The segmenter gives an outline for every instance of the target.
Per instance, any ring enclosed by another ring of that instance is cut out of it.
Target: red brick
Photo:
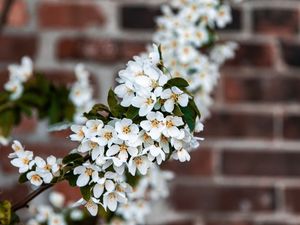
[[[37,48],[37,40],[35,36],[29,35],[16,36],[12,35],[0,35],[0,60],[2,63],[9,62],[9,63],[14,62],[19,62],[21,58],[25,55],[26,55],[32,58],[35,56]]]
[[[28,187],[26,185],[22,184],[19,184],[17,183],[13,185],[9,187],[8,186],[2,187],[0,187],[0,202],[4,200],[8,200],[12,202],[12,204],[14,204],[20,201],[23,197],[29,193]],[[17,182],[17,180],[15,181]]]
[[[274,152],[270,151],[266,152],[248,151],[243,149],[240,151],[229,151],[225,150],[222,155],[222,174],[229,176],[238,176],[267,177],[283,177],[285,178],[290,177],[294,177],[296,178],[300,176],[300,169],[299,164],[300,158],[300,154],[295,152]]]
[[[140,54],[146,50],[146,42],[142,42],[134,41],[136,42],[130,41],[122,41],[120,45],[120,50],[121,54],[120,58],[125,61],[132,59],[132,57]]]
[[[71,187],[67,181],[63,181],[63,182],[58,183],[53,189],[58,192],[63,193],[66,199],[66,203],[69,203],[74,202],[78,200],[82,197],[80,193],[80,189],[77,187]]]
[[[171,197],[171,201],[174,206],[176,210],[183,211],[193,211],[209,213],[224,212],[234,212],[241,211],[254,212],[271,211],[275,209],[274,200],[274,190],[271,188],[245,187],[212,186],[197,185],[193,185],[176,185],[172,192]]]
[[[226,65],[231,66],[248,66],[265,67],[269,67],[273,65],[274,63],[274,46],[270,44],[266,43],[249,43],[243,42],[245,43],[239,43],[239,47],[234,58],[234,59],[227,61]]]
[[[296,115],[284,115],[283,124],[283,134],[284,138],[289,139],[293,139],[298,140],[300,137],[300,116]]]
[[[24,134],[33,133],[35,130],[38,123],[37,117],[33,116],[30,118],[26,116],[22,116],[21,123],[18,125],[14,127],[12,135],[13,136],[20,134]],[[34,111],[34,109],[31,110]]]
[[[224,79],[223,86],[224,84],[224,97],[226,101],[231,103],[244,102],[257,102],[261,103],[268,102],[276,103],[280,102],[285,103],[298,103],[300,100],[300,81],[299,77],[291,77],[279,76],[271,75],[273,76],[257,77],[227,76],[223,77]]]
[[[205,127],[203,137],[225,138],[273,138],[273,120],[272,115],[263,115],[252,113],[244,114],[236,112],[214,111],[211,116],[205,123]]]
[[[94,61],[101,62],[113,62],[117,60],[119,55],[119,46],[117,41],[111,40],[92,39],[81,37],[83,38],[65,38],[59,41],[56,54],[59,59],[78,60]]]
[[[105,23],[105,18],[102,11],[100,7],[92,3],[93,2],[83,4],[79,3],[65,2],[67,3],[55,2],[42,2],[38,9],[38,13],[39,23],[41,27],[46,28],[60,29],[71,28],[83,28],[91,26],[101,26]]]
[[[253,11],[254,27],[254,31],[260,33],[275,35],[283,36],[296,34],[298,32],[299,22],[299,12],[295,9],[257,9]]]
[[[177,161],[171,161],[167,162],[163,169],[174,171],[176,175],[193,176],[207,176],[212,175],[213,171],[213,154],[212,150],[208,149],[202,149],[202,147],[191,153],[191,161],[189,162],[184,163],[180,163]]]
[[[286,209],[288,212],[297,213],[297,214],[300,213],[300,189],[297,187],[289,187],[284,191],[285,197],[285,205]]]
[[[7,24],[8,26],[17,27],[21,27],[27,24],[29,15],[28,16],[28,11],[26,3],[24,0],[17,0],[19,1],[15,1],[11,7],[9,15],[7,20]],[[0,12],[3,8],[3,2],[5,1],[1,1],[0,4]]]

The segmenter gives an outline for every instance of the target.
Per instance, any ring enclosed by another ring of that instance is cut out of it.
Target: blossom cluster
[[[193,135],[195,121],[199,114],[195,113],[197,109],[193,107],[193,99],[185,90],[186,81],[182,79],[173,79],[163,72],[158,46],[154,46],[153,50],[148,57],[136,57],[128,63],[126,69],[119,72],[118,85],[110,94],[120,98],[120,104],[112,105],[112,95],[108,100],[111,110],[118,109],[113,115],[102,119],[90,119],[83,125],[74,125],[70,127],[73,133],[70,137],[72,141],[79,141],[79,146],[74,152],[89,156],[89,161],[75,168],[74,173],[77,177],[76,185],[80,187],[87,187],[91,192],[90,198],[82,201],[92,215],[97,213],[98,204],[114,212],[117,208],[117,204],[127,204],[131,190],[130,185],[125,182],[124,176],[128,171],[131,176],[135,177],[140,175],[145,176],[150,168],[161,163],[171,157],[182,162],[190,160],[189,150],[198,146],[198,142]],[[180,111],[188,110],[185,115]],[[190,117],[189,124],[185,116]]]
[[[76,107],[76,111],[74,115],[73,121],[78,124],[83,124],[87,119],[83,117],[83,113],[88,112],[96,102],[93,99],[93,90],[90,84],[89,79],[89,72],[88,72],[83,64],[77,64],[75,68],[75,75],[77,79],[77,81],[73,84],[71,88],[69,97],[70,99]]]
[[[9,65],[8,69],[9,71],[9,79],[7,83],[5,83],[4,88],[5,90],[10,92],[11,94],[10,96],[11,100],[15,100],[21,97],[22,94],[24,89],[23,84],[31,78],[33,74],[33,65],[32,60],[28,57],[23,57],[21,60],[21,64],[19,65],[15,64]]]
[[[190,85],[187,89],[194,95],[196,103],[200,110],[202,122],[209,114],[209,108],[212,103],[211,93],[219,77],[219,69],[226,59],[233,57],[237,45],[232,42],[216,44],[214,43],[217,39],[216,28],[223,28],[232,21],[231,13],[231,9],[228,2],[219,0],[171,0],[170,3],[162,6],[163,15],[157,18],[158,29],[153,37],[153,41],[161,44],[164,61],[165,65],[173,76],[183,77],[188,81]]]
[[[42,224],[53,225],[67,225],[71,221],[77,223],[86,218],[82,210],[72,207],[72,203],[66,206],[65,203],[66,203],[64,195],[58,192],[50,192],[49,199],[50,205],[46,204],[39,205],[31,204],[30,203],[29,210],[32,216],[27,222],[26,225],[38,225]]]
[[[29,180],[32,184],[36,186],[40,186],[43,184],[49,184],[56,177],[60,177],[60,169],[62,165],[62,161],[54,156],[50,156],[45,160],[38,156],[34,156],[33,152],[25,149],[19,141],[15,140],[12,145],[13,153],[9,154],[8,158],[11,158],[11,164],[19,169],[19,173],[24,174],[27,180]]]

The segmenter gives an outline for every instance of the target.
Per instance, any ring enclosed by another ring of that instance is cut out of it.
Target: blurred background
[[[215,102],[213,106],[211,118],[205,122],[205,132],[201,135],[206,138],[199,150],[193,153],[191,162],[183,164],[172,163],[165,167],[176,172],[177,176],[171,186],[171,195],[167,202],[155,209],[150,223],[173,220],[163,224],[194,225],[273,225],[300,224],[300,68],[300,20],[299,16],[300,0],[250,0],[233,6],[233,24],[220,32],[222,40],[233,40],[238,42],[240,46],[235,58],[226,64],[222,70],[222,76],[214,94]],[[7,81],[7,64],[19,62],[21,57],[25,55],[29,56],[34,60],[36,69],[45,73],[52,79],[59,83],[70,83],[74,80],[73,69],[77,62],[85,63],[92,76],[96,96],[101,102],[105,102],[107,90],[113,85],[116,74],[132,56],[141,53],[151,38],[154,27],[153,18],[159,14],[159,5],[166,1],[158,0],[15,0],[8,21],[8,25],[0,35],[0,88]],[[24,119],[22,125],[15,129],[14,136],[23,141],[27,149],[33,150],[38,155],[52,155],[63,156],[73,147],[67,139],[68,132],[57,132],[50,134],[45,132],[46,123],[39,123],[34,119]],[[27,193],[27,188],[16,186],[17,178],[16,169],[10,166],[6,156],[11,149],[0,147],[2,154],[0,158],[0,182],[1,198],[17,199]],[[58,189],[74,199],[79,194],[70,190],[67,185],[61,184]],[[0,8],[4,1],[0,0]]]

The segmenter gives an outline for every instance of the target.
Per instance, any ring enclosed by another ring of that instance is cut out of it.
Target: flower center
[[[98,146],[97,143],[93,142],[89,142],[89,147],[92,149],[96,148]]]
[[[32,176],[32,181],[39,182],[41,181],[41,177],[38,175],[36,174]]]
[[[166,124],[167,128],[170,128],[174,126],[173,122],[169,120],[165,122],[167,123]]]
[[[174,93],[173,93],[171,97],[173,100],[177,102],[179,97],[179,95]]]
[[[50,171],[51,169],[51,165],[47,164],[46,164],[44,168],[45,170]]]
[[[86,175],[91,176],[93,172],[94,171],[90,168],[87,168],[85,172]]]
[[[106,140],[110,140],[111,139],[113,135],[112,136],[112,132],[105,132],[104,137]]]
[[[30,161],[28,158],[23,158],[22,160],[23,164],[28,165]]]
[[[137,157],[134,159],[136,165],[138,165],[136,166],[142,165],[143,161],[141,157]]]
[[[159,125],[160,123],[161,122],[156,119],[152,120],[151,123],[152,127],[153,127],[157,128]]]
[[[151,98],[147,98],[146,100],[146,104],[149,105],[153,104],[154,102],[155,101]]]
[[[127,145],[123,144],[121,144],[120,147],[120,151],[127,151],[128,147]]]
[[[122,129],[123,133],[128,134],[132,131],[131,130],[129,126],[127,126],[123,127],[123,131]]]
[[[110,200],[115,200],[116,198],[116,197],[115,193],[110,193],[109,196]]]

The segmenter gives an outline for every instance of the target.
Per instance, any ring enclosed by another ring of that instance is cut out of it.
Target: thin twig
[[[16,212],[17,210],[27,207],[29,202],[43,192],[53,186],[53,184],[46,184],[48,185],[44,185],[40,187],[36,190],[32,192],[23,199],[17,203],[12,206],[12,211]]]
[[[4,0],[3,9],[0,16],[0,32],[1,32],[6,24],[6,23],[8,19],[9,13],[13,4],[15,0]]]

